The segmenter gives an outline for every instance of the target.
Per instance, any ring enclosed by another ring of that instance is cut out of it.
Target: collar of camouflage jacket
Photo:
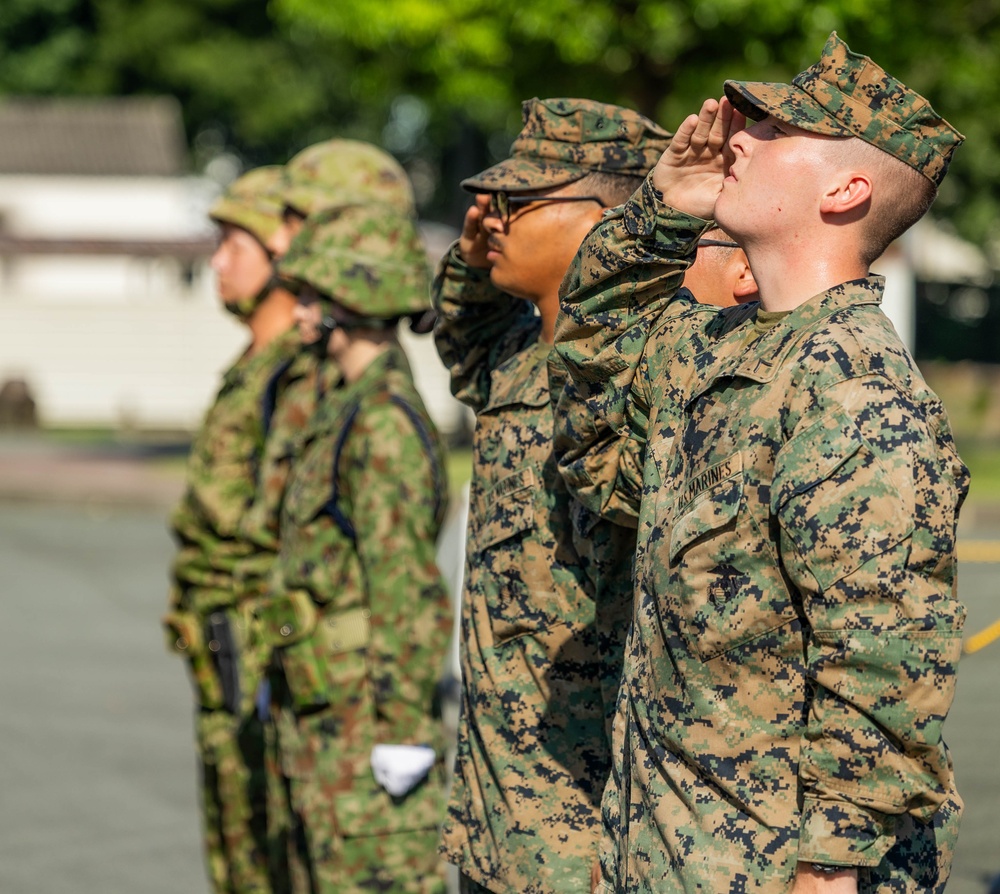
[[[695,360],[695,367],[699,372],[694,379],[687,403],[689,405],[722,377],[744,378],[761,383],[770,382],[781,367],[785,358],[808,332],[814,330],[818,323],[839,311],[856,307],[881,305],[885,277],[870,275],[866,278],[845,282],[808,300],[787,315],[748,347],[746,343],[746,325],[753,325],[754,316],[746,316],[739,325],[729,331],[708,350]]]

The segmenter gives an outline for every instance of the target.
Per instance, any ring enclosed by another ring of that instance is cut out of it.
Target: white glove
[[[391,796],[398,797],[405,795],[427,776],[435,761],[435,752],[432,747],[421,745],[389,744],[378,744],[373,747],[370,760],[375,779]]]

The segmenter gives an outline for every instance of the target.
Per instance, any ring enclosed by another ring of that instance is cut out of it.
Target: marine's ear
[[[737,274],[733,286],[733,297],[739,303],[755,300],[758,293],[758,287],[745,255],[742,251],[736,253],[738,257],[737,263]]]
[[[867,172],[855,170],[845,170],[837,176],[824,193],[820,203],[820,212],[826,214],[836,214],[854,211],[871,199],[872,193],[872,178]]]

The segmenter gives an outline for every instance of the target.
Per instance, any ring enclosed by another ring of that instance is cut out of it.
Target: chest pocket
[[[745,493],[747,485],[741,455],[736,454],[684,481],[679,493],[680,504],[670,526],[668,587],[664,595],[668,611],[676,615],[674,622],[692,652],[705,661],[755,640],[798,616],[791,594],[760,525],[751,512]]]
[[[533,468],[529,467],[500,480],[483,498],[476,522],[475,543],[477,550],[486,550],[506,540],[533,528],[535,524],[534,513],[534,492],[538,482]]]
[[[475,555],[471,557],[474,586],[482,592],[484,599],[477,600],[485,610],[494,646],[524,634],[546,629],[554,622],[552,616],[558,607],[549,565],[550,553],[539,548],[536,535],[536,491],[541,483],[535,467],[530,466],[500,480],[478,503],[472,536]]]

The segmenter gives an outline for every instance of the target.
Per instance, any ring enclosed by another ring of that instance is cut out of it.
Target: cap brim
[[[499,163],[474,176],[461,181],[462,188],[473,193],[497,191],[525,191],[562,186],[580,179],[588,172],[581,167],[559,163],[549,163],[539,160],[519,158],[510,158]]]
[[[726,81],[724,85],[725,94],[735,108],[752,120],[759,121],[769,116],[807,131],[830,136],[851,136],[855,135],[831,117],[821,105],[802,89],[794,85],[781,83]]]

